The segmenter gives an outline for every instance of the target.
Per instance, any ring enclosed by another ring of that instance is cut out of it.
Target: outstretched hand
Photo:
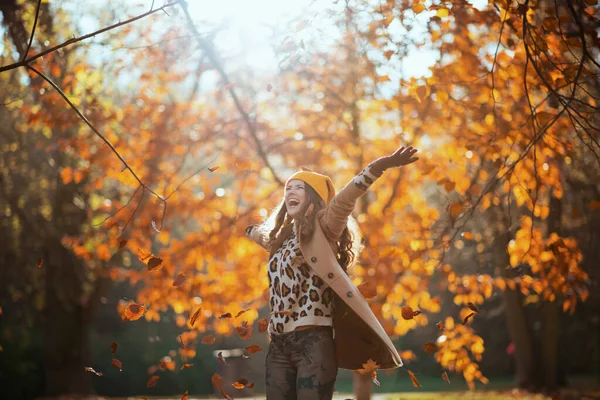
[[[402,146],[392,154],[388,156],[379,158],[373,162],[373,166],[378,170],[382,172],[389,168],[395,167],[399,167],[413,163],[418,160],[418,157],[413,157],[417,151],[417,149],[410,146],[406,147]]]

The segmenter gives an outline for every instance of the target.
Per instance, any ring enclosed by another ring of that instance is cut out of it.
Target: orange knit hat
[[[302,170],[295,173],[286,181],[286,188],[291,180],[300,180],[311,186],[324,201],[328,205],[335,195],[335,189],[332,180],[327,176],[314,172],[303,167]]]

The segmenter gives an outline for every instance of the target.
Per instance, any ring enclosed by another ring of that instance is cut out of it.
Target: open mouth
[[[287,201],[289,202],[288,203],[291,207],[299,205],[299,201],[295,199],[291,199]]]

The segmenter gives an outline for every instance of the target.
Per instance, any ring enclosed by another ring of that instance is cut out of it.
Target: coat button
[[[311,256],[311,260],[313,263],[318,261],[317,260],[317,259],[314,255],[312,258]]]
[[[353,294],[350,290],[347,294],[348,297],[352,297],[353,295]]]
[[[334,275],[333,273],[329,273],[328,276],[329,279],[331,279],[335,276]]]

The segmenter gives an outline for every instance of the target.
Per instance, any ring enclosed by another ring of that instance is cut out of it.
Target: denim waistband
[[[280,333],[270,333],[270,337],[273,342],[277,343],[281,343],[288,339],[292,340],[297,339],[312,332],[319,331],[331,331],[333,327],[329,326],[315,326],[310,328],[288,332]]]

